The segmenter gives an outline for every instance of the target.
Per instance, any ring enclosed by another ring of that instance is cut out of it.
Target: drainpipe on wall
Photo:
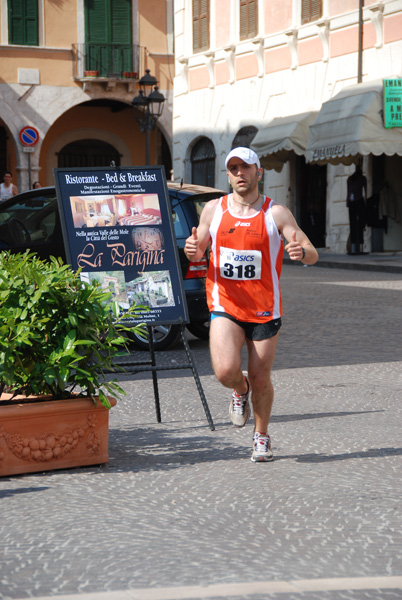
[[[363,42],[363,14],[364,0],[359,0],[359,16],[358,39],[358,73],[357,82],[360,83],[362,82],[362,70],[363,64],[362,66]]]

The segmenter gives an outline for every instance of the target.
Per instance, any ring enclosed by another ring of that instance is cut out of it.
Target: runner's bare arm
[[[319,257],[315,248],[306,235],[299,227],[291,211],[285,206],[278,204],[274,204],[272,208],[272,213],[279,231],[283,236],[287,242],[285,249],[288,253],[291,260],[298,260],[307,265],[311,265],[316,263]]]
[[[193,227],[192,235],[188,237],[185,243],[184,251],[187,257],[191,261],[196,261],[201,259],[204,254],[210,239],[209,229],[217,205],[220,199],[218,199],[207,202],[201,214],[200,220],[198,228]]]

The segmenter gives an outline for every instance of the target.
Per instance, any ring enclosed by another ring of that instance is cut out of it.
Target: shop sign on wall
[[[54,173],[65,246],[68,260],[74,270],[81,268],[81,279],[88,282],[97,280],[104,289],[111,292],[123,310],[127,309],[133,304],[145,305],[149,309],[126,321],[128,326],[143,322],[153,326],[158,323],[169,324],[188,323],[188,315],[165,175],[162,167],[120,167],[109,168],[54,169]]]
[[[386,128],[398,127],[402,127],[402,78],[397,78],[395,79],[384,79],[383,86],[384,84],[384,124]]]

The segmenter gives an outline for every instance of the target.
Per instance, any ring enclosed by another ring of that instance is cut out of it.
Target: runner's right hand
[[[197,229],[198,228],[194,227],[192,229],[192,235],[187,238],[185,244],[184,250],[186,255],[189,260],[193,260],[197,253],[199,248],[199,242],[198,238]]]

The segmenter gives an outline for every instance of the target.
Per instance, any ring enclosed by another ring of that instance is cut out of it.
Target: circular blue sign
[[[19,137],[21,144],[25,146],[32,146],[36,145],[39,140],[39,133],[34,127],[30,126],[25,126],[20,130]]]

